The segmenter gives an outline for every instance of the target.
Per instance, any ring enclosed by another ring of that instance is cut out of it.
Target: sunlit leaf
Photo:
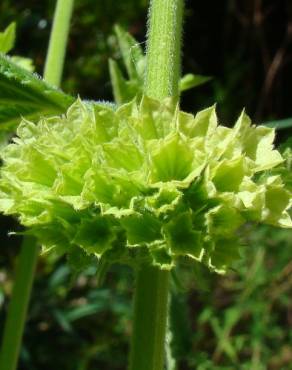
[[[13,22],[2,32],[0,32],[0,52],[5,54],[9,52],[14,46],[16,34],[16,26],[15,22]]]
[[[24,117],[30,120],[38,119],[43,116],[54,115],[62,113],[72,104],[74,98],[51,86],[46,83],[38,76],[18,66],[8,56],[0,55],[0,130],[8,132],[14,129],[22,117]]]
[[[204,84],[208,82],[212,79],[212,77],[199,75],[189,74],[185,74],[181,79],[179,83],[179,88],[181,92],[197,87]]]

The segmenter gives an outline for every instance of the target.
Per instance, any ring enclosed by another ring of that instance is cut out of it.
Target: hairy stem
[[[55,11],[53,24],[45,66],[44,77],[47,82],[56,86],[60,85],[63,69],[67,44],[70,25],[70,21],[73,9],[74,0],[58,0]]]
[[[145,81],[145,93],[149,96],[158,99],[162,99],[166,97],[178,97],[179,93],[178,84],[180,76],[181,64],[180,66],[181,52],[182,24],[183,4],[183,0],[152,0],[149,12],[149,25],[147,47],[147,57]]]
[[[134,317],[129,370],[163,370],[165,361],[165,342],[168,310],[169,272],[161,270],[156,267],[141,267],[137,272],[136,284],[134,300]],[[144,92],[149,96],[161,100],[167,97],[174,97],[178,99],[179,91],[178,86],[180,74],[180,58],[182,23],[183,0],[151,0],[149,15],[149,24],[147,48],[147,60]]]
[[[28,237],[24,237],[19,257],[14,285],[11,299],[4,328],[2,346],[0,360],[0,370],[15,370],[17,366],[28,306],[36,267],[38,252],[38,246],[35,239]],[[57,86],[59,85],[62,73],[69,30],[69,26],[73,8],[74,0],[58,0],[55,12],[49,47],[44,75],[44,79],[48,82]]]

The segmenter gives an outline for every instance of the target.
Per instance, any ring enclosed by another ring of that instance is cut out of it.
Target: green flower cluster
[[[6,214],[18,216],[21,224],[29,228],[29,232],[36,236],[47,251],[52,249],[68,253],[80,246],[84,252],[112,262],[135,263],[151,263],[165,269],[172,268],[178,258],[187,256],[204,263],[218,272],[224,272],[233,261],[239,257],[240,234],[238,230],[245,223],[251,221],[260,222],[282,227],[292,227],[292,223],[287,211],[291,204],[291,193],[284,188],[280,175],[273,175],[270,170],[283,162],[280,153],[273,148],[274,131],[268,128],[252,126],[249,118],[243,112],[232,129],[218,125],[214,106],[204,110],[194,116],[181,111],[170,99],[161,103],[145,97],[139,103],[135,100],[120,107],[115,111],[112,107],[104,105],[91,105],[78,100],[69,109],[66,115],[41,120],[36,124],[24,120],[20,125],[13,143],[7,146],[2,153],[3,164],[0,183],[0,210]]]

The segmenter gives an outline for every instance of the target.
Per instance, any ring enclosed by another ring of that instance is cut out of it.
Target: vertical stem
[[[19,257],[15,280],[4,329],[0,360],[0,370],[15,370],[17,366],[28,306],[36,267],[38,252],[38,246],[34,238],[24,237]],[[63,69],[66,48],[69,31],[69,26],[73,8],[74,0],[58,0],[55,12],[53,24],[47,56],[44,77],[46,81],[57,86],[59,86]]]
[[[163,370],[165,361],[165,343],[168,309],[169,272],[161,270],[156,267],[142,267],[137,273],[134,301],[134,312],[133,333],[132,337],[129,370]],[[146,70],[144,91],[148,96],[160,100],[166,97],[174,97],[179,98],[178,86],[180,74],[180,60],[182,19],[184,0],[152,0],[150,4]]]
[[[137,274],[136,288],[134,302],[134,329],[132,339],[132,343],[129,370],[162,370],[164,365],[164,349],[166,328],[167,316],[168,290],[169,280],[169,272],[161,270],[155,267],[143,267]]]
[[[181,65],[180,61],[181,57],[182,19],[184,2],[181,0],[152,0],[149,13],[149,25],[147,47],[147,57],[145,81],[145,93],[149,96],[159,100],[168,97],[178,97],[179,93],[178,84],[180,76]]]
[[[67,44],[70,25],[70,21],[73,9],[74,0],[58,0],[55,11],[53,25],[49,45],[45,66],[44,75],[45,80],[51,84],[58,86],[60,85],[63,69]]]
[[[2,347],[2,354],[0,360],[0,370],[11,370],[16,369],[17,363],[25,321],[35,270],[37,261],[38,249],[34,239],[27,237],[24,240],[19,257],[13,290],[12,299],[9,306],[9,312],[5,324],[4,331],[4,335]]]

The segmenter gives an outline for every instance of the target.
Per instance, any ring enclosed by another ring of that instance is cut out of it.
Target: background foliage
[[[291,369],[292,357],[292,253],[291,232],[267,227],[247,227],[246,232],[247,237],[243,261],[225,277],[218,277],[199,267],[182,266],[176,273],[171,308],[176,319],[172,324],[177,336],[172,342],[173,352],[179,359],[178,370]],[[232,122],[244,106],[253,119],[258,122],[291,117],[292,49],[292,6],[289,0],[268,1],[254,0],[243,1],[227,0],[217,1],[187,1],[184,44],[184,71],[214,77],[209,83],[185,94],[182,103],[183,109],[194,112],[218,101],[219,116],[226,122]],[[71,271],[65,261],[40,257],[21,360],[20,370],[35,370],[39,369],[88,370],[98,369],[121,370],[126,362],[127,341],[131,331],[131,300],[133,285],[133,273],[125,267],[114,266],[99,287],[94,266],[82,274]],[[107,61],[110,56],[121,60],[113,32],[113,24],[120,23],[144,45],[147,0],[133,0],[97,2],[92,0],[77,0],[69,45],[63,89],[73,94],[79,93],[83,98],[112,99]],[[0,5],[0,28],[4,29],[14,19],[18,26],[15,54],[33,58],[38,72],[42,72],[54,5],[53,1],[24,0],[13,3],[3,0]],[[18,228],[13,220],[1,217],[0,289],[0,332],[2,327],[13,279],[13,271],[19,246],[17,237],[7,237],[7,231]],[[285,129],[278,136],[279,144],[291,135],[291,129]]]

